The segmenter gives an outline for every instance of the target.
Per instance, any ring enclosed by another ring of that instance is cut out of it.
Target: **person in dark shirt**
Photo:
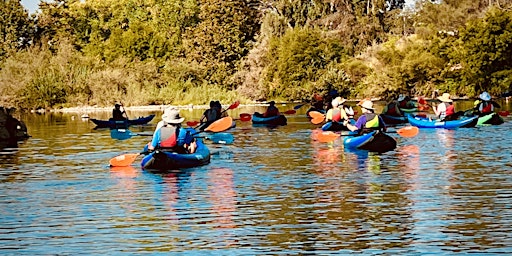
[[[124,115],[126,114],[126,113],[123,106],[123,110],[120,109],[121,105],[116,103],[112,113],[112,119],[115,121],[123,121],[127,119]]]

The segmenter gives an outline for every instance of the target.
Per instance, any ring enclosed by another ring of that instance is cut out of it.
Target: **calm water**
[[[236,139],[233,145],[209,145],[213,155],[209,165],[176,173],[154,174],[141,170],[137,161],[130,167],[113,169],[108,167],[109,159],[121,154],[139,152],[150,137],[136,136],[123,141],[110,138],[109,130],[93,130],[94,124],[79,118],[80,114],[27,115],[23,117],[32,137],[16,149],[5,149],[0,156],[0,255],[143,254],[221,255],[374,254],[394,255],[399,254],[512,253],[512,147],[510,143],[511,117],[503,125],[453,130],[423,130],[414,138],[398,138],[398,150],[380,155],[358,152],[345,152],[340,140],[330,144],[311,141],[310,134],[313,127],[305,117],[306,106],[295,115],[289,116],[288,126],[271,129],[240,122],[230,131]],[[151,132],[160,118],[161,112],[154,112],[158,116],[147,127],[132,127],[133,132]],[[264,111],[258,107],[240,107],[229,112],[233,117],[245,112]],[[185,110],[181,113],[189,120],[198,120],[203,110]],[[109,113],[90,113],[93,118],[107,118]],[[129,112],[130,117],[142,116],[153,112]],[[294,106],[279,106],[282,112]],[[503,102],[504,109],[511,110],[511,105]],[[461,109],[471,103],[458,103]]]

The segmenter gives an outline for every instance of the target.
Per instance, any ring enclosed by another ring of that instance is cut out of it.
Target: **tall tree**
[[[27,11],[24,9],[19,0],[2,0],[0,3],[0,62],[9,56],[12,52],[20,49],[26,45],[29,39],[30,25],[31,23]]]

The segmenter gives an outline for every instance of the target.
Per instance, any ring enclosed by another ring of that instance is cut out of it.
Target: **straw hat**
[[[479,97],[481,99],[485,101],[487,101],[491,100],[491,96],[486,92],[484,92],[480,94]]]
[[[169,108],[165,109],[164,113],[162,116],[162,120],[167,123],[176,124],[182,123],[185,119],[186,118],[181,117],[179,113],[179,110],[175,108]]]
[[[450,94],[448,93],[443,93],[442,96],[437,97],[437,99],[438,99],[443,102],[452,102],[454,101],[450,99]]]
[[[373,106],[373,102],[369,100],[365,100],[361,105],[361,107],[366,109],[373,110],[374,110]]]

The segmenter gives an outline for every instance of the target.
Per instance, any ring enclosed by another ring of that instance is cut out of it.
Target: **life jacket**
[[[339,122],[341,121],[341,110],[338,108],[333,108],[332,111],[332,121]]]
[[[380,130],[380,124],[379,117],[377,114],[373,113],[365,113],[366,121],[366,122],[361,132],[362,133],[367,133],[376,130]]]
[[[483,101],[479,103],[479,108],[478,108],[480,113],[484,114],[486,113],[490,113],[494,111],[494,108],[492,103],[488,101]]]
[[[279,115],[279,110],[274,106],[270,106],[272,107],[268,107],[267,111],[262,115],[265,117],[270,117]]]
[[[440,104],[444,104],[446,110],[440,113],[439,118],[440,120],[444,120],[445,119],[449,116],[454,115],[455,113],[454,105],[452,104],[446,103],[448,102],[444,102]]]
[[[396,102],[391,102],[390,104],[389,102],[387,109],[386,114],[394,116],[400,116],[400,114],[397,110],[397,106],[398,107]]]
[[[408,102],[406,100],[402,100],[404,101],[399,102],[398,106],[401,108],[409,108],[407,104]]]
[[[179,128],[165,124],[163,127],[160,128],[160,139],[159,148],[164,149],[170,149],[172,150],[177,148],[177,139],[179,132]]]

